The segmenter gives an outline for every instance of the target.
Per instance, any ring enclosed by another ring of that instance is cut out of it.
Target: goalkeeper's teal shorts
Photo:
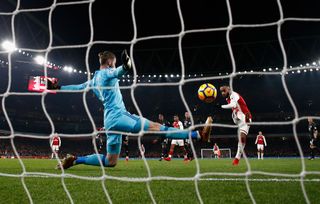
[[[112,122],[111,126],[109,120],[107,125],[105,120],[105,126],[107,131],[116,131],[132,133],[138,133],[142,128],[142,121],[144,121],[144,125],[143,130],[146,130],[145,131],[149,129],[150,121],[142,117],[140,117],[134,114],[130,114],[129,112],[124,112],[122,115]],[[107,139],[106,152],[110,154],[120,154],[121,150],[122,138],[122,134],[111,133],[107,133]]]

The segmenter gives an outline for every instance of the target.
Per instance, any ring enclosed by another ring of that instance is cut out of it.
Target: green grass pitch
[[[254,174],[249,177],[249,183],[253,196],[257,203],[306,203],[301,188],[299,177],[280,177],[258,174]],[[203,203],[252,203],[246,187],[245,176],[208,175],[202,177],[197,183]],[[151,180],[150,187],[154,198],[157,203],[199,203],[196,192],[195,181]],[[21,178],[4,176],[8,174],[22,174],[22,167],[17,159],[0,159],[0,203],[29,203],[28,197],[23,188]],[[33,176],[24,176],[24,181],[30,193],[34,203],[70,203],[61,181],[60,177]],[[113,203],[152,203],[145,181],[137,182],[128,182],[106,178],[105,185]],[[88,180],[67,177],[63,179],[70,193],[74,203],[107,203],[107,199],[104,193],[101,180]],[[196,161],[185,163],[181,160],[166,161],[148,160],[151,176],[156,177],[160,176],[171,177],[194,177],[197,172]],[[267,159],[263,160],[249,159],[251,171],[258,172],[279,173],[295,175],[301,173],[302,163],[300,159]],[[147,177],[148,173],[143,160],[131,160],[127,163],[121,159],[115,168],[105,168],[107,176],[140,178]],[[241,160],[240,166],[233,167],[229,158],[220,160],[199,160],[200,173],[216,172],[223,173],[244,173],[248,170],[245,161]],[[39,172],[60,175],[60,171],[54,169],[57,160],[24,159],[23,162],[28,173]],[[312,174],[305,177],[305,187],[310,203],[319,203],[320,193],[320,174]],[[102,175],[101,167],[80,165],[66,170],[66,174],[96,178]],[[320,158],[312,161],[305,160],[306,171],[320,171]]]

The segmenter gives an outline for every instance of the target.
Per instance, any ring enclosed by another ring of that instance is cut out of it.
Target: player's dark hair
[[[115,54],[109,51],[105,51],[101,52],[98,54],[100,63],[100,65],[102,65],[106,64],[109,59],[114,59],[116,58]]]
[[[224,87],[230,87],[230,85],[228,84],[223,84],[219,86],[219,88]]]

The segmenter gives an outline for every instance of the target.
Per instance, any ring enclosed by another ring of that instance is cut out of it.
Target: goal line
[[[233,181],[238,182],[236,181],[262,182],[301,182],[302,180],[301,178],[229,178],[225,177],[227,178],[199,178],[200,181]],[[119,178],[113,178],[116,180],[122,180],[130,182],[146,182],[146,180],[166,180],[171,181],[176,180],[181,180],[178,178],[173,178],[167,177],[169,178],[165,179],[165,177],[157,177],[145,178],[147,177],[141,178],[133,178],[125,177],[121,179],[121,177],[117,177]],[[42,174],[38,172],[34,172],[34,173],[31,172],[23,176],[25,177],[29,177],[44,178],[61,177],[61,175],[57,175],[55,176],[54,174],[50,175]],[[320,183],[320,178],[314,178],[312,179],[303,179],[303,183],[304,182],[316,182]],[[100,177],[89,177],[91,176],[87,177],[87,180],[99,180],[102,178]],[[65,174],[64,177],[67,178],[75,178],[75,176],[69,174]],[[191,176],[189,179],[185,178],[181,178],[182,181],[190,180],[194,180]]]

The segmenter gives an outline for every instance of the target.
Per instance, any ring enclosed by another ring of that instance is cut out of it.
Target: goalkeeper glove
[[[49,78],[47,78],[46,82],[47,80],[47,89],[50,90],[56,90],[61,88],[60,84],[59,86],[56,80],[53,80],[53,81]]]
[[[131,59],[130,59],[129,55],[128,55],[126,50],[123,50],[122,54],[121,55],[122,62],[123,64],[123,68],[127,71],[131,69],[132,67]]]

